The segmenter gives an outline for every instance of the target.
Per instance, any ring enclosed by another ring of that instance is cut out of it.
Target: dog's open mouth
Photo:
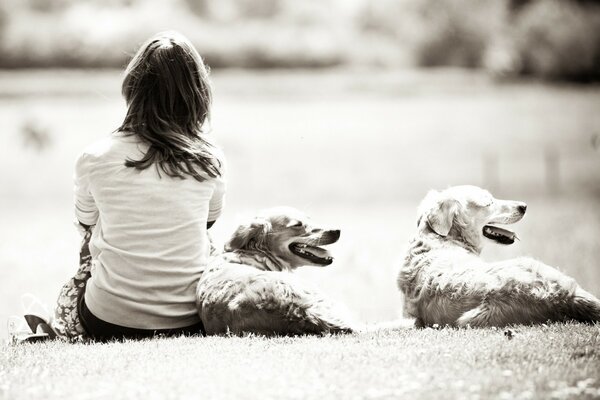
[[[331,264],[333,262],[333,258],[328,250],[318,246],[328,245],[336,242],[340,236],[340,230],[335,231],[325,231],[320,235],[311,237],[305,242],[292,242],[289,246],[290,251],[297,256],[302,258],[314,265],[319,265],[323,266]]]
[[[314,264],[321,265],[328,265],[333,262],[333,258],[326,249],[302,243],[294,242],[289,247],[291,252],[296,255],[300,257],[305,259]]]
[[[483,235],[488,238],[498,243],[508,245],[513,244],[518,237],[515,233],[507,229],[499,227],[495,225],[488,224],[483,227]]]

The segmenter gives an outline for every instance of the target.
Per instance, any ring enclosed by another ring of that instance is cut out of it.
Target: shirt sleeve
[[[83,153],[78,158],[75,166],[74,187],[75,209],[75,214],[78,221],[86,225],[95,225],[99,215],[98,209],[90,190],[90,174],[89,155]]]
[[[209,206],[208,222],[215,221],[222,213],[224,207],[225,201],[226,186],[225,173],[226,168],[225,161],[223,156],[220,157],[221,165],[221,176],[215,178],[215,188],[212,197],[210,201]]]

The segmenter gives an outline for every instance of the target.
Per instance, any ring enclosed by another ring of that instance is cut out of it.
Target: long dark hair
[[[168,176],[184,179],[188,175],[200,181],[221,175],[221,161],[214,153],[215,147],[202,136],[202,128],[210,116],[210,107],[212,98],[207,66],[189,40],[177,32],[170,31],[159,33],[144,43],[133,57],[126,69],[122,87],[122,93],[126,101],[128,108],[124,121],[117,131],[136,136],[150,146],[141,160],[126,159],[125,165],[140,170],[146,169],[154,164]]]

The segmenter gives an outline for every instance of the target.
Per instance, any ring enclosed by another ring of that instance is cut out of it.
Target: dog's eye
[[[479,199],[479,200],[471,202],[473,204],[478,207],[484,208],[487,207],[491,206],[493,204],[493,200],[491,199]]]
[[[287,227],[291,227],[298,228],[303,226],[303,223],[300,221],[293,220],[288,223]]]
[[[493,204],[493,200],[490,199],[486,200],[486,201],[482,203],[482,207],[488,207],[492,205]]]

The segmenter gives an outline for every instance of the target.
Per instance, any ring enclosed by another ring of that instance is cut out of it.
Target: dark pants
[[[113,324],[102,320],[93,315],[86,305],[84,298],[85,296],[81,295],[79,300],[78,307],[79,318],[84,329],[91,338],[97,341],[105,342],[111,340],[140,339],[151,338],[157,336],[181,336],[204,335],[205,331],[202,322],[186,327],[171,329],[160,329],[156,330],[140,329],[125,327]]]

